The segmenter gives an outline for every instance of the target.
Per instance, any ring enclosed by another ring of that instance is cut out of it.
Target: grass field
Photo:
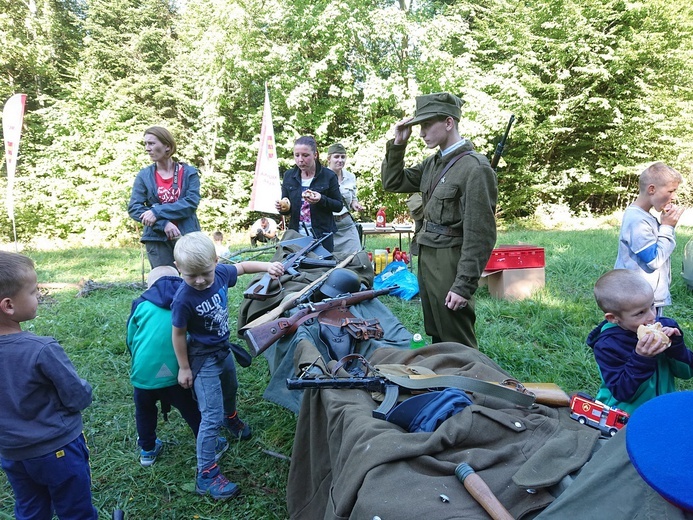
[[[155,465],[147,469],[139,466],[131,389],[128,376],[129,358],[124,342],[124,332],[131,302],[141,291],[128,285],[142,280],[140,248],[125,249],[87,248],[23,251],[36,260],[39,282],[57,284],[46,290],[37,319],[25,324],[25,329],[60,340],[82,376],[94,387],[94,402],[84,413],[85,431],[91,449],[94,500],[102,518],[109,518],[114,508],[121,507],[129,519],[286,519],[285,490],[289,461],[270,455],[268,451],[290,456],[296,420],[293,414],[261,398],[269,376],[265,358],[257,358],[249,369],[240,369],[239,411],[253,427],[255,435],[249,442],[235,443],[221,461],[223,472],[242,487],[240,498],[220,503],[194,495],[195,447],[193,437],[175,410],[167,423],[160,422],[158,435],[165,443],[165,451]],[[498,244],[527,243],[546,248],[546,287],[527,300],[516,302],[492,299],[484,286],[477,293],[477,333],[481,350],[521,381],[553,381],[569,392],[581,390],[593,393],[598,389],[597,369],[590,351],[583,343],[588,332],[602,319],[591,295],[594,281],[613,266],[618,235],[616,228],[578,231],[537,231],[516,229],[500,232]],[[693,296],[680,277],[683,248],[693,234],[690,228],[678,229],[678,245],[672,263],[674,305],[665,314],[677,320],[686,333],[693,331]],[[382,299],[411,332],[424,332],[419,304],[388,297]],[[13,497],[4,475],[0,476],[0,519],[12,518]],[[77,287],[59,284],[74,284],[89,278],[104,287],[77,298]],[[241,278],[241,283],[229,293],[231,305],[236,308],[249,278]],[[368,249],[393,245],[394,237],[368,238]]]

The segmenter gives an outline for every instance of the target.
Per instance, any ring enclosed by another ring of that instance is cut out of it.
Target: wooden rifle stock
[[[368,290],[329,299],[316,303],[309,303],[298,306],[299,310],[289,318],[282,318],[256,326],[251,329],[244,330],[243,335],[253,356],[257,356],[268,348],[276,341],[287,334],[292,333],[304,322],[312,317],[316,316],[322,311],[342,306],[348,306],[375,298],[389,293],[398,287],[393,286],[378,290]]]
[[[328,233],[319,239],[315,239],[298,251],[290,254],[281,262],[284,268],[285,272],[294,275],[298,274],[295,269],[306,256],[310,252],[317,247],[333,233]],[[272,279],[269,273],[265,273],[260,280],[251,285],[244,293],[244,297],[251,299],[264,300],[276,295],[281,291],[281,287],[274,293],[270,294],[269,289]]]

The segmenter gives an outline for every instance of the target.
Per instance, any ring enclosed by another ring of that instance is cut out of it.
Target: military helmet
[[[345,268],[335,268],[329,275],[319,290],[326,296],[329,297],[335,297],[341,294],[358,292],[360,288],[360,283],[358,275],[354,272]]]

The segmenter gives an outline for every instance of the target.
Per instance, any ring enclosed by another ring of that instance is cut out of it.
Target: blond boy
[[[624,212],[620,233],[617,259],[615,263],[615,269],[629,269],[639,272],[650,284],[654,292],[656,315],[661,315],[662,307],[671,304],[670,286],[671,278],[671,255],[676,247],[675,228],[686,207],[674,205],[675,194],[682,180],[681,173],[661,162],[656,162],[642,172],[639,181],[639,196]],[[660,221],[649,211],[653,209],[660,213]]]
[[[275,278],[284,273],[280,262],[247,261],[231,265],[217,263],[217,256],[213,241],[202,232],[194,232],[181,237],[175,245],[174,254],[176,265],[184,281],[175,296],[171,306],[173,327],[172,340],[179,366],[178,381],[183,388],[193,388],[201,415],[201,421],[197,439],[197,460],[196,493],[209,494],[215,499],[227,499],[239,493],[239,488],[222,474],[215,460],[215,446],[219,428],[224,425],[234,437],[249,438],[250,428],[239,419],[234,405],[233,413],[224,417],[224,388],[238,389],[234,365],[225,362],[234,346],[229,342],[228,306],[227,289],[236,285],[238,275],[248,273],[267,272]]]

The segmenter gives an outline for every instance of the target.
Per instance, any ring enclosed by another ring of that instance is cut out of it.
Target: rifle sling
[[[401,387],[413,390],[421,390],[433,388],[457,388],[469,392],[477,392],[488,396],[500,398],[522,407],[529,407],[533,405],[535,401],[535,396],[530,393],[525,393],[492,383],[462,376],[456,375],[444,375],[413,377],[406,377],[390,375],[378,371],[378,374]]]

